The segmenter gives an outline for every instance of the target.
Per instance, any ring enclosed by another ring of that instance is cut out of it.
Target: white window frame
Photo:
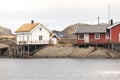
[[[109,33],[105,33],[105,39],[109,39]]]
[[[79,34],[78,35],[78,39],[80,40],[84,40],[84,35],[83,33]],[[80,38],[80,34],[81,36],[82,34],[83,38]]]
[[[43,36],[41,35],[39,35],[39,40],[43,40]]]
[[[100,39],[100,33],[95,33],[95,36],[94,34],[95,39]]]

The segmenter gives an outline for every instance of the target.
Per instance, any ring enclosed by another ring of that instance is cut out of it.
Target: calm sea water
[[[7,59],[3,58],[5,59],[0,59],[0,80],[120,80],[120,59]]]

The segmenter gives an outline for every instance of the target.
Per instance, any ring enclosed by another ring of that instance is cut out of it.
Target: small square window
[[[40,31],[42,31],[42,28],[39,28]]]
[[[100,34],[98,33],[95,34],[95,39],[100,39]]]
[[[84,34],[79,34],[79,39],[83,40],[84,38]]]

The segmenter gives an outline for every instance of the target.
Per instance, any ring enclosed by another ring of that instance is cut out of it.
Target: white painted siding
[[[19,42],[24,41],[28,41],[28,37],[29,35],[29,40],[31,40],[31,34],[29,33],[18,33],[16,34],[17,36],[17,44],[19,44]]]
[[[20,44],[20,42],[28,44],[49,44],[50,34],[50,32],[44,27],[40,25],[37,25],[39,26],[35,26],[37,27],[35,28],[30,32],[19,33],[15,34],[17,35],[17,44]],[[42,36],[42,40],[39,40],[39,36]],[[28,37],[29,35],[29,39],[28,41]]]
[[[48,44],[49,42],[50,36],[50,32],[40,25],[36,27],[32,32],[32,41],[37,43],[44,44]],[[39,36],[42,36],[42,40],[39,40]],[[40,29],[41,27],[41,31]]]

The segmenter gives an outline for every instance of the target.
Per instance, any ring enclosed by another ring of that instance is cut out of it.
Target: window
[[[40,34],[39,39],[40,40],[42,40],[42,36]]]
[[[27,36],[27,40],[29,40],[29,36]]]
[[[98,33],[95,34],[95,39],[100,39],[100,34]]]
[[[21,36],[18,36],[18,37],[21,42]]]
[[[106,39],[109,39],[109,33],[106,33],[105,36]]]
[[[42,31],[42,28],[39,28],[40,31]]]
[[[22,36],[22,40],[24,41],[24,36]]]
[[[79,39],[83,40],[84,38],[84,34],[79,34]]]

